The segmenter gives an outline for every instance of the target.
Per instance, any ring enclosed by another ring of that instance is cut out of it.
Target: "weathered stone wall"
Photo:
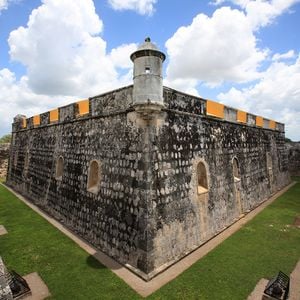
[[[291,175],[294,176],[300,176],[300,142],[288,142],[286,144],[288,151],[289,169]]]
[[[122,263],[127,263],[135,267],[139,266],[143,268],[146,246],[145,237],[143,233],[147,224],[143,221],[146,209],[144,202],[147,186],[144,176],[144,169],[143,136],[140,129],[132,127],[128,122],[126,112],[115,113],[113,105],[124,108],[129,105],[132,88],[91,99],[91,116],[74,119],[74,111],[71,106],[63,107],[61,123],[33,128],[29,125],[30,129],[13,133],[14,142],[11,149],[10,172],[6,182],[57,219],[99,248]],[[101,162],[101,184],[99,193],[95,194],[87,190],[88,170],[90,162],[95,159]],[[55,179],[56,160],[61,156],[65,159],[62,180]],[[26,167],[26,155],[28,155],[28,167]],[[114,113],[109,116],[109,110]]]
[[[7,271],[2,259],[0,255],[0,299],[3,300],[13,300],[13,296],[11,290],[7,281],[6,275]]]
[[[153,259],[153,270],[170,264],[194,249],[231,224],[243,214],[249,211],[283,187],[289,183],[288,166],[283,133],[259,129],[201,116],[180,114],[172,111],[168,111],[165,125],[161,129],[158,135],[153,138],[153,159],[154,163],[153,188],[156,193],[154,200],[152,214],[153,249],[151,255]],[[197,195],[197,181],[196,166],[198,161],[203,161],[207,167],[209,190],[207,195]],[[235,157],[239,163],[241,178],[239,182],[234,182],[232,161]],[[272,176],[266,164],[266,156],[268,152],[272,157]]]
[[[0,177],[6,177],[8,164],[9,151],[10,145],[9,143],[4,143],[6,144],[0,144]]]
[[[79,115],[75,103],[59,109],[59,119],[57,123],[49,124],[49,113],[42,114],[40,127],[34,128],[33,119],[27,119],[27,129],[23,129],[17,121],[13,125],[12,143],[7,183],[57,219],[118,261],[146,274],[148,278],[194,249],[219,232],[288,183],[287,160],[282,123],[276,130],[258,128],[250,117],[248,125],[233,122],[234,109],[225,110],[228,121],[206,116],[206,100],[164,88],[165,109],[160,113],[136,113],[132,107],[132,86],[97,96],[89,99],[89,114]],[[101,182],[99,192],[95,193],[88,190],[87,182],[90,164],[94,160],[99,161],[101,168]],[[205,164],[208,177],[208,191],[199,195],[197,191],[197,165],[200,160]],[[59,157],[63,157],[63,176],[55,179],[56,165]],[[238,181],[233,179],[233,158],[238,160],[241,177]],[[267,166],[267,155],[272,165]]]

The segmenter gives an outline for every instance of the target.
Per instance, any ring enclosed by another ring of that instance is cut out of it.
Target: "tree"
[[[3,136],[0,138],[0,144],[9,143],[11,142],[11,134],[7,134]]]
[[[285,138],[285,142],[292,142],[292,140],[286,137]]]

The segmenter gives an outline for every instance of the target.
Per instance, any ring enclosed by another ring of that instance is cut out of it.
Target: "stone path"
[[[22,277],[25,279],[31,290],[31,295],[29,295],[21,299],[28,300],[42,300],[50,296],[50,293],[47,286],[46,285],[43,281],[38,274],[38,273],[35,272]]]
[[[269,281],[270,280],[266,280],[268,279],[262,278],[257,284],[255,288],[252,292],[247,299],[248,300],[262,300],[263,293],[265,288]]]
[[[7,234],[7,232],[6,228],[2,225],[0,225],[0,236],[3,235]]]
[[[57,221],[52,218],[22,196],[6,186],[5,187],[18,197],[22,201],[31,208],[46,219],[50,223],[74,241],[89,254],[94,256],[98,261],[108,268],[127,283],[129,286],[142,296],[146,297],[154,292],[167,283],[172,280],[221,243],[254,217],[277,198],[284,193],[296,183],[295,181],[277,193],[240,219],[203,245],[173,265],[163,272],[159,274],[150,281],[146,282],[123,266],[106,255],[94,247],[86,241],[80,238]]]
[[[299,300],[300,298],[300,261],[299,261],[290,276],[290,295],[289,300]]]

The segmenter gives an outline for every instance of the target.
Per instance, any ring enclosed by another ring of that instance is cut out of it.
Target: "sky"
[[[10,132],[13,117],[19,113],[28,117],[132,83],[132,63],[128,57],[148,35],[167,57],[164,66],[164,85],[188,93],[212,100],[286,124],[286,137],[300,142],[300,0],[183,0],[0,0],[0,136]]]

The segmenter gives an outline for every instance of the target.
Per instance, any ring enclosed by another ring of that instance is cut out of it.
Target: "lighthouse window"
[[[146,74],[150,74],[150,67],[145,67],[145,72]]]

